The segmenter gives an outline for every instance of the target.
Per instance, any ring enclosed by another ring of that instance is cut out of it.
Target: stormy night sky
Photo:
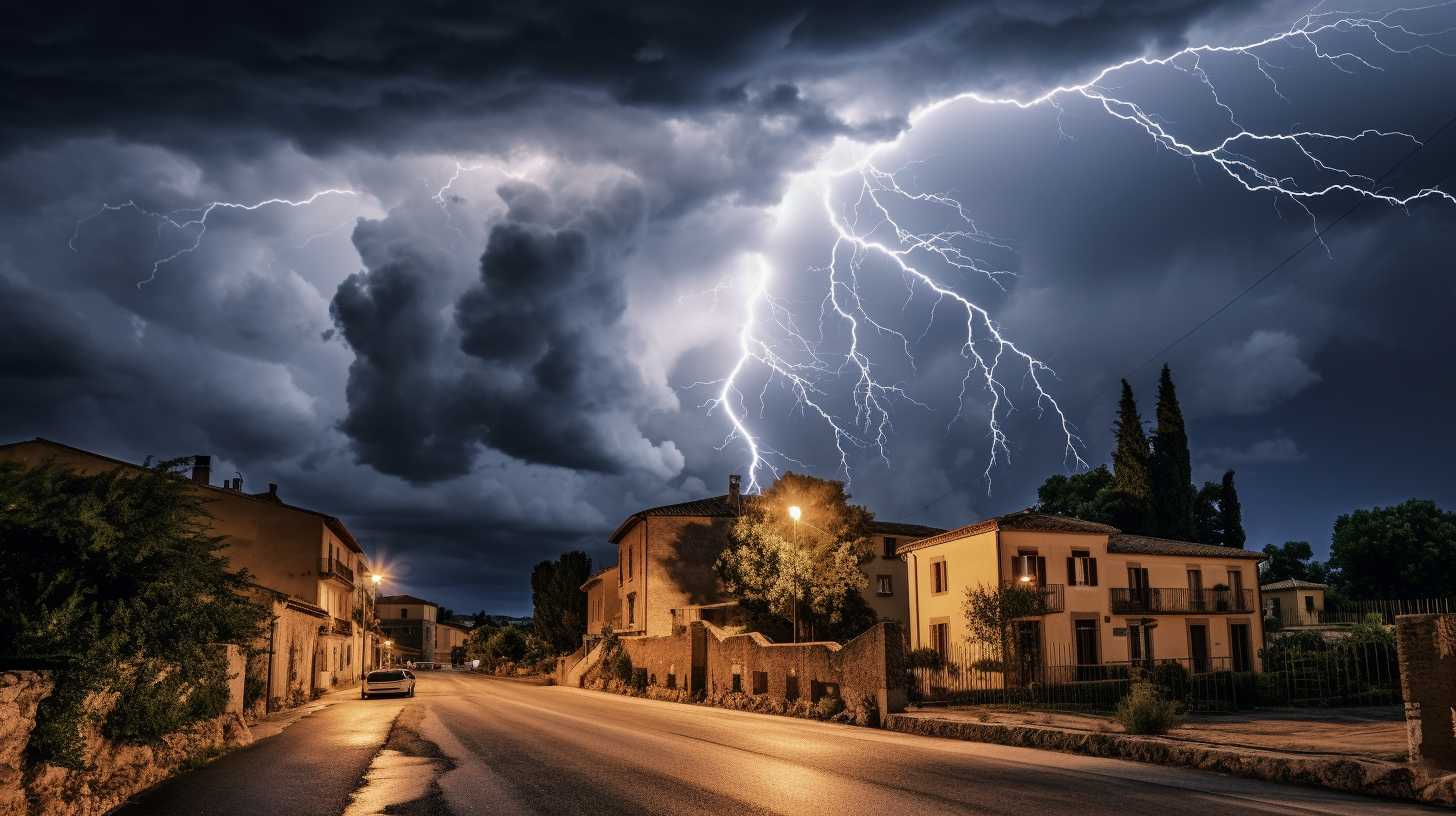
[[[966,99],[920,110],[955,93],[1029,100],[1130,58],[1262,41],[1298,23],[1308,4],[1182,0],[743,4],[420,4],[407,10],[367,1],[285,6],[21,6],[0,23],[0,328],[0,442],[43,436],[132,461],[211,453],[219,479],[241,474],[249,490],[277,481],[285,501],[340,515],[403,590],[464,610],[529,613],[529,566],[573,547],[610,560],[606,535],[635,509],[723,492],[729,472],[748,473],[750,451],[715,398],[740,358],[749,299],[767,274],[751,334],[813,375],[815,402],[847,429],[853,495],[886,519],[950,526],[1029,505],[1045,476],[1072,469],[1059,420],[1014,359],[1000,369],[1005,447],[988,478],[990,391],[966,366],[966,312],[871,251],[856,258],[831,225],[855,212],[867,158],[909,192],[953,196],[980,231],[937,202],[895,195],[894,221],[916,235],[945,235],[992,275],[914,257],[940,284],[985,309],[1004,336],[1057,372],[1040,375],[1095,466],[1109,461],[1119,377],[1131,381],[1149,420],[1159,365],[1171,364],[1189,423],[1196,482],[1236,468],[1251,547],[1305,538],[1323,558],[1337,514],[1420,496],[1456,508],[1456,431],[1452,431],[1456,203],[1432,194],[1403,207],[1369,200],[1193,335],[1164,350],[1362,200],[1349,190],[1304,199],[1245,189],[1212,159],[1182,155],[1096,100],[1071,92],[1025,107]],[[1456,5],[1405,13],[1362,3],[1359,16],[1381,21],[1267,45],[1121,69],[1097,85],[1200,149],[1238,133],[1407,134],[1311,140],[1318,156],[1299,156],[1288,143],[1243,141],[1227,156],[1299,191],[1343,183],[1400,197],[1456,183],[1456,46]],[[741,367],[733,404],[774,464],[843,479],[835,433],[759,358]],[[856,426],[856,340],[891,415],[881,459],[876,415]],[[862,206],[855,229],[893,243],[896,233]],[[831,293],[858,317],[859,331],[835,313]]]

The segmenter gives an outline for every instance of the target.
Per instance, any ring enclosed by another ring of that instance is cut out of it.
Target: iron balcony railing
[[[1062,612],[1065,608],[1064,599],[1064,586],[1060,584],[1039,584],[1009,580],[1004,583],[1009,586],[1029,587],[1041,591],[1041,608],[1036,614],[1044,615]]]
[[[1254,608],[1254,590],[1168,588],[1111,588],[1111,610],[1115,614],[1166,613],[1243,613],[1252,612]]]
[[[352,586],[354,583],[354,573],[352,569],[341,562],[330,557],[321,557],[319,574],[324,577],[332,575],[340,578]]]

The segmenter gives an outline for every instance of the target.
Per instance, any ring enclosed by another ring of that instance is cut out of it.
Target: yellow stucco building
[[[1106,525],[1024,511],[981,521],[900,546],[910,579],[909,628],[912,648],[933,648],[952,661],[968,641],[968,625],[963,608],[967,588],[1014,584],[1041,588],[1044,614],[1018,620],[1015,629],[1018,653],[1047,664],[1087,667],[1173,659],[1185,661],[1192,670],[1257,670],[1263,635],[1256,567],[1263,555],[1248,551],[1126,534]]]

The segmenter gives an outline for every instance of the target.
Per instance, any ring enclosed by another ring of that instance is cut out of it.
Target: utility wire
[[[1320,240],[1331,230],[1371,200],[1362,195],[1356,203],[1320,229],[1307,241],[1281,260],[1272,268],[1183,334],[1149,357],[1140,364],[1139,368],[1145,367],[1163,357],[1170,351],[1197,332],[1288,265],[1308,248]],[[1375,181],[1371,189],[1379,189],[1379,183],[1386,179],[1456,122],[1456,115],[1454,115],[1403,156]],[[1433,187],[1438,188],[1452,176],[1448,175]]]

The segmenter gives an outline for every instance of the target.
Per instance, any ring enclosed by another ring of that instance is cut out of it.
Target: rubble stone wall
[[[1456,614],[1424,614],[1397,616],[1397,640],[1411,761],[1432,771],[1456,772]]]

